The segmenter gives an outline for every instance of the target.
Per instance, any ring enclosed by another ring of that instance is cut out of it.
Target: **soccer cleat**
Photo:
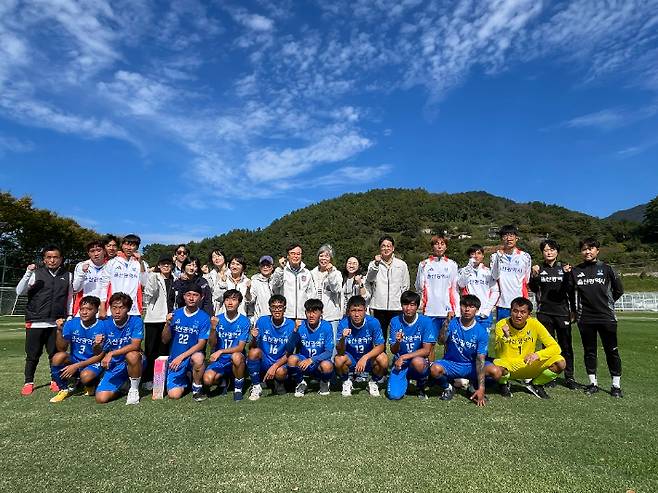
[[[132,389],[132,388],[128,390],[126,405],[135,405],[139,404],[140,400],[139,390],[137,389]]]
[[[249,399],[249,400],[254,401],[258,400],[260,397],[262,393],[262,388],[260,384],[252,385],[250,392]]]
[[[373,397],[379,397],[380,395],[379,387],[377,382],[370,380],[368,383],[368,388],[369,394]]]
[[[95,386],[91,385],[87,386],[85,386],[85,391],[84,395],[87,396],[95,396]]]
[[[578,388],[578,383],[572,378],[567,378],[564,382],[564,386],[569,389],[574,390]]]
[[[222,396],[226,395],[228,391],[229,386],[229,382],[226,378],[222,378],[218,386],[219,395]]]
[[[610,391],[610,395],[615,398],[622,398],[623,396],[623,394],[621,388],[619,387],[612,386]]]
[[[196,392],[194,392],[192,393],[192,397],[194,401],[199,402],[205,401],[207,399],[207,395],[202,391],[204,390],[200,390]]]
[[[57,403],[62,401],[71,395],[71,393],[67,388],[66,390],[62,390],[60,391],[48,401],[51,403]]]
[[[353,385],[352,380],[348,378],[348,379],[343,382],[342,387],[341,395],[347,397],[352,395],[352,391]]]
[[[242,390],[235,389],[233,395],[233,400],[236,401],[240,401],[243,399],[243,395]]]
[[[30,395],[33,393],[34,389],[34,384],[32,383],[25,383],[21,390],[21,395],[26,396]]]
[[[320,395],[325,396],[330,394],[330,384],[329,382],[321,381],[320,383],[320,387],[318,393]]]
[[[297,397],[304,397],[307,387],[307,383],[303,380],[296,386],[294,396]]]
[[[418,388],[417,393],[417,397],[422,401],[426,401],[428,400],[428,396],[426,394],[424,389],[422,388]]]
[[[454,386],[450,385],[448,387],[444,389],[440,397],[440,400],[448,401],[453,399],[455,391]]]
[[[599,387],[595,384],[588,384],[584,389],[584,393],[587,395],[591,395],[596,393],[599,391]]]
[[[539,385],[527,384],[526,387],[530,393],[541,399],[549,399],[550,397],[546,392],[543,385]]]
[[[285,395],[286,393],[285,385],[281,382],[275,379],[274,382],[274,393],[277,395]]]
[[[50,384],[50,391],[56,393],[60,391],[60,389],[58,385],[55,381],[51,381]]]
[[[544,383],[544,387],[551,388],[555,388],[557,384],[556,380],[555,379],[550,381],[545,384]]]
[[[151,392],[153,389],[153,381],[143,382],[143,389],[147,392]]]
[[[508,382],[504,384],[500,384],[500,395],[503,397],[512,397],[511,387],[509,382]]]

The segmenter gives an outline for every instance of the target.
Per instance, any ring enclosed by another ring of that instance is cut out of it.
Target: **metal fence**
[[[625,293],[616,303],[614,308],[618,311],[658,311],[658,292],[632,292],[630,293]]]

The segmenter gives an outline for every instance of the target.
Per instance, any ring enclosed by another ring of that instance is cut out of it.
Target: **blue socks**
[[[246,365],[253,385],[261,385],[261,380],[260,373],[261,361],[257,360],[247,359]]]

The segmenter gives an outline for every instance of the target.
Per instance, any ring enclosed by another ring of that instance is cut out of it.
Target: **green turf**
[[[126,407],[123,400],[98,407],[91,398],[78,396],[56,405],[49,404],[45,358],[39,368],[37,384],[43,385],[31,397],[21,397],[23,358],[23,334],[19,329],[20,319],[0,318],[0,438],[1,442],[0,491],[290,491],[357,492],[370,491],[613,492],[658,492],[658,436],[656,366],[658,347],[658,324],[643,320],[622,320],[619,331],[624,370],[623,386],[626,396],[616,401],[603,391],[591,397],[561,387],[549,389],[552,399],[544,402],[519,389],[509,401],[492,394],[487,408],[479,409],[459,395],[450,403],[440,402],[434,394],[428,403],[409,396],[395,403],[369,397],[364,389],[347,400],[336,393],[324,398],[311,393],[301,400],[292,396],[270,397],[268,390],[260,401],[234,403],[228,395],[195,404],[188,395],[181,402],[143,400],[139,406]],[[577,378],[584,380],[579,336],[575,334]],[[603,369],[599,383],[606,389],[611,381]]]

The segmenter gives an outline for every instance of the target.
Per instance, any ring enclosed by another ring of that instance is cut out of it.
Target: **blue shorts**
[[[477,372],[474,363],[463,363],[440,359],[442,360],[437,360],[432,363],[433,365],[437,364],[444,368],[445,372],[444,375],[448,380],[452,380],[456,378],[462,378],[467,379],[472,382],[477,382]],[[485,361],[485,366],[493,365],[491,362]]]
[[[258,363],[259,367],[259,374],[264,375],[276,361],[265,357],[258,360],[250,360]],[[283,364],[280,368],[287,369],[287,364]],[[249,368],[249,366],[247,371],[251,371]]]
[[[190,385],[191,381],[190,377],[188,377],[188,372],[192,371],[191,358],[187,358],[178,368],[177,370],[173,370],[169,367],[167,367],[166,387],[167,391],[177,388],[186,388]]]
[[[78,372],[76,376],[83,372],[88,371],[92,372],[94,374],[94,378],[97,378],[104,370],[100,363],[97,363],[86,366]],[[79,363],[86,360],[80,359],[75,356],[72,353],[69,358],[72,364]]]
[[[206,368],[206,371],[212,371],[219,375],[224,376],[232,376],[233,374],[232,368],[233,366],[231,358],[227,361],[220,358],[214,362],[209,363]]]
[[[497,307],[496,310],[496,320],[497,322],[505,318],[509,317],[511,313],[511,309],[507,308]]]
[[[348,357],[349,361],[349,370],[354,371],[357,362],[362,356],[358,357],[358,359],[355,359],[356,357],[347,351],[345,354]],[[372,359],[371,359],[367,361],[364,372],[368,373],[372,373]]]
[[[128,381],[129,377],[127,368],[127,364],[124,360],[116,364],[109,369],[105,370],[96,390],[98,392],[103,392],[107,391],[115,393],[119,392],[122,385]],[[142,353],[142,371],[146,365],[146,358]]]
[[[429,362],[427,362],[426,370],[420,373],[406,364],[402,369],[398,370],[393,366],[390,372],[387,385],[387,395],[390,400],[398,400],[405,396],[408,387],[408,383],[410,379],[419,380],[426,379],[429,373]]]

